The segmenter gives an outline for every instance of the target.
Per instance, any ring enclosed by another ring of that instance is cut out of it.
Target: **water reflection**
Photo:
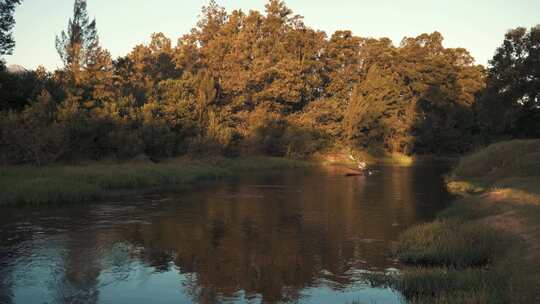
[[[381,271],[398,266],[387,255],[388,246],[400,232],[415,223],[429,219],[448,202],[449,196],[443,189],[440,175],[445,167],[425,165],[411,168],[382,167],[372,176],[347,178],[331,172],[271,174],[245,177],[200,187],[192,192],[173,195],[153,195],[126,199],[120,202],[56,210],[9,210],[0,216],[1,253],[0,262],[0,303],[145,303],[150,301],[163,303],[270,302],[298,302],[321,303],[360,300],[394,303],[399,302],[399,295],[392,290],[381,288],[371,288],[362,278],[365,271]]]

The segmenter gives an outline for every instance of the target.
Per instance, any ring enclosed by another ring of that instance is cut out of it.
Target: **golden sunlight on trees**
[[[367,149],[408,154],[429,153],[462,153],[497,136],[533,136],[538,131],[538,86],[534,77],[538,69],[538,27],[529,31],[520,28],[509,32],[487,70],[478,64],[464,48],[444,48],[442,34],[437,32],[405,38],[397,45],[387,38],[378,39],[356,36],[349,30],[340,30],[330,35],[307,26],[283,1],[269,0],[264,12],[235,10],[229,13],[214,1],[205,6],[195,27],[179,39],[175,45],[162,33],[154,33],[147,44],[135,46],[129,54],[115,59],[99,44],[97,21],[89,19],[85,0],[75,0],[73,15],[66,30],[56,37],[56,47],[65,67],[51,74],[43,69],[21,73],[0,72],[0,103],[2,119],[0,158],[5,163],[46,163],[60,160],[97,159],[105,157],[128,158],[144,154],[155,160],[185,153],[214,153],[232,155],[256,153],[303,158],[318,151],[342,148]],[[513,82],[515,73],[522,75],[519,82]]]

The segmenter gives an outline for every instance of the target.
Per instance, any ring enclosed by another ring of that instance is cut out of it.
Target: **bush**
[[[108,134],[107,138],[108,146],[111,150],[114,155],[119,159],[129,159],[141,154],[142,154],[145,148],[143,139],[139,130],[135,129],[131,129],[127,127],[119,127]]]
[[[0,162],[6,164],[22,164],[29,163],[39,165],[43,165],[57,161],[65,155],[68,145],[66,132],[62,125],[58,123],[54,123],[48,124],[27,119],[27,118],[10,113],[8,114],[0,115]]]
[[[285,150],[285,156],[292,158],[303,159],[313,154],[319,150],[324,144],[324,142],[318,141],[316,137],[317,135],[314,131],[298,127],[293,125],[289,125],[286,129],[281,140],[281,144]]]
[[[174,132],[163,122],[155,121],[157,122],[148,122],[143,124],[142,129],[142,139],[144,143],[144,151],[150,158],[159,159],[170,157],[175,154],[177,145],[177,138]]]

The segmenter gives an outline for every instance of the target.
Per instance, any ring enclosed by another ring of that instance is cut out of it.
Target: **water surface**
[[[364,303],[400,303],[400,294],[388,288],[373,287],[365,280],[366,273],[396,271],[400,266],[388,256],[388,248],[401,232],[412,225],[429,220],[448,203],[450,197],[444,189],[441,175],[446,169],[444,165],[424,164],[410,168],[381,167],[370,177],[345,177],[338,171],[293,172],[249,175],[228,180],[200,185],[188,192],[127,197],[115,202],[73,207],[62,207],[55,210],[39,209],[3,209],[0,218],[0,303],[274,303],[346,303],[355,300]]]

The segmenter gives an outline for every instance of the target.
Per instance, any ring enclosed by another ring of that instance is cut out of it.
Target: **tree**
[[[216,95],[215,83],[213,78],[211,74],[206,70],[202,70],[197,76],[197,81],[199,85],[197,92],[196,103],[196,111],[198,115],[199,119],[199,123],[202,130],[207,118],[208,114],[210,105],[214,102]]]
[[[81,101],[83,109],[93,109],[100,106],[104,103],[111,101],[115,96],[115,87],[113,81],[114,72],[113,69],[113,63],[109,52],[100,46],[95,19],[91,20],[88,16],[86,0],[75,0],[74,4],[73,17],[69,20],[67,30],[62,31],[60,35],[56,37],[56,48],[65,66],[63,78],[64,83],[67,93],[82,97]]]
[[[113,61],[109,53],[100,46],[95,20],[88,17],[86,0],[74,0],[74,11],[66,29],[56,37],[56,48],[66,68],[53,72],[0,73],[0,109],[12,112],[9,125],[16,126],[31,100],[46,100],[42,104],[55,105],[56,117],[40,126],[44,131],[53,124],[62,140],[64,134],[70,148],[61,155],[67,159],[80,156],[96,158],[112,155],[128,157],[141,153],[157,158],[184,152],[209,151],[234,154],[239,151],[255,152],[302,157],[324,148],[349,144],[361,148],[378,148],[387,152],[416,153],[463,152],[471,148],[478,124],[485,130],[502,129],[504,134],[529,136],[539,129],[539,29],[535,28],[528,32],[522,28],[511,32],[493,60],[489,73],[490,85],[480,104],[476,100],[485,85],[485,72],[464,48],[444,48],[442,35],[437,32],[404,38],[398,46],[387,38],[362,38],[347,30],[336,31],[329,39],[324,32],[309,27],[282,0],[268,0],[264,12],[235,10],[229,13],[213,0],[205,6],[195,27],[179,39],[175,47],[163,33],[154,33],[149,43],[138,45],[128,54]],[[38,121],[48,113],[46,106],[32,106],[32,116]],[[21,1],[0,0],[0,5],[15,4]],[[2,14],[11,17],[12,10],[3,9]],[[11,138],[16,139],[24,133],[13,132]],[[37,95],[44,90],[50,93],[49,97]],[[25,130],[40,135],[36,128]]]
[[[362,41],[360,49],[361,79],[352,95],[346,112],[345,127],[347,138],[356,146],[378,146],[388,151],[405,153],[422,152],[432,153],[443,152],[463,152],[471,147],[474,122],[473,108],[477,95],[484,87],[483,68],[474,64],[474,60],[466,50],[446,48],[442,45],[443,37],[439,32],[404,39],[398,49],[388,45],[384,38],[380,41],[370,40]],[[364,69],[368,69],[364,77]]]
[[[503,43],[497,50],[490,64],[488,71],[487,88],[479,103],[479,113],[481,126],[486,133],[504,134],[521,137],[531,137],[540,136],[540,24],[528,30],[522,27],[511,30],[506,34]]]
[[[365,81],[358,85],[354,90],[347,108],[345,119],[345,125],[346,135],[349,141],[353,146],[366,148],[375,147],[390,152],[411,153],[414,143],[411,132],[416,116],[415,110],[416,100],[411,94],[411,88],[405,84],[403,78],[395,71],[396,67],[381,67],[375,64],[369,71]]]
[[[351,94],[353,87],[360,81],[360,58],[359,54],[360,50],[360,38],[353,35],[351,31],[336,31],[327,43],[324,66],[326,74],[326,79],[327,85],[325,89],[326,95],[330,97],[336,97],[344,102],[347,102]]]
[[[483,68],[475,64],[473,58],[466,50],[459,48],[444,48],[443,43],[444,37],[438,32],[403,39],[399,51],[399,65],[398,70],[405,83],[411,90],[411,98],[416,104],[415,110],[417,114],[412,133],[415,139],[414,152],[427,153],[437,153],[446,152],[459,153],[470,149],[473,141],[474,123],[473,107],[476,101],[476,96],[484,87]]]
[[[178,79],[182,74],[182,67],[178,68],[175,62],[175,55],[171,44],[171,40],[162,33],[153,33],[149,45],[138,45],[126,56],[118,58],[114,64],[114,69],[117,89],[119,94],[123,96],[132,95],[135,99],[137,105],[141,105],[146,102],[158,100],[158,87],[160,82],[171,79]]]
[[[6,55],[10,55],[15,45],[15,42],[12,36],[12,30],[15,24],[15,21],[13,15],[16,5],[20,4],[22,0],[0,0],[0,56]]]
[[[86,0],[75,0],[73,14],[73,18],[69,20],[67,30],[61,32],[59,36],[56,36],[56,48],[66,68],[71,74],[75,81],[78,82],[81,70],[93,64],[97,61],[99,56],[102,51],[99,45],[99,38],[97,33],[96,22],[88,17]]]
[[[224,23],[227,19],[227,14],[224,8],[218,5],[214,0],[210,0],[209,4],[203,7],[201,17],[197,24],[196,28],[192,30],[192,33],[196,35],[202,46],[203,46],[213,39]]]
[[[310,101],[314,100],[321,93],[322,81],[321,77],[322,63],[320,59],[325,40],[325,33],[311,29],[304,24],[300,15],[293,15],[291,10],[280,0],[270,0],[266,6],[266,15],[260,21],[258,31],[259,35],[253,44],[252,85],[258,89],[252,94],[257,103],[266,102],[273,102],[283,107],[285,111],[296,111],[301,109]]]

